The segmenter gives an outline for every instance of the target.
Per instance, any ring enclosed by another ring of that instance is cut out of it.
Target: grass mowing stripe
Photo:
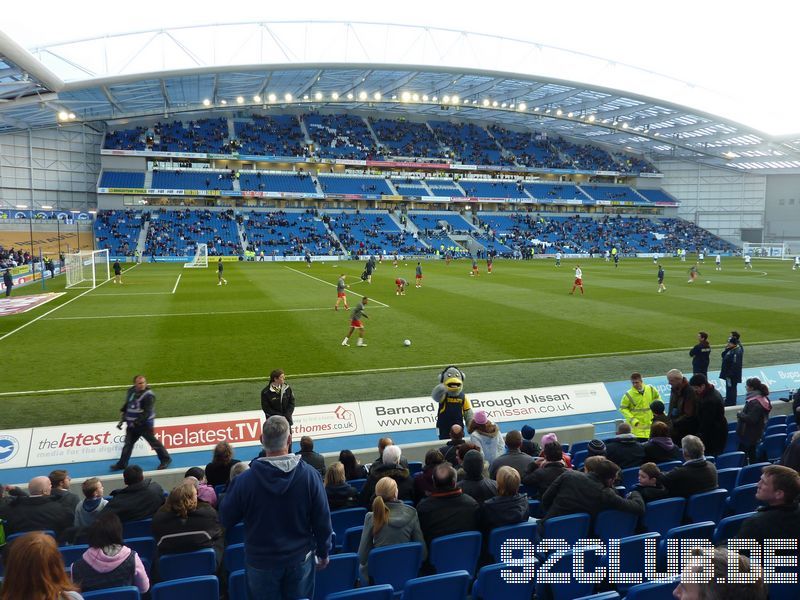
[[[216,311],[202,312],[180,313],[163,313],[141,314],[115,315],[101,315],[85,316],[63,317],[54,317],[46,320],[49,321],[80,320],[107,319],[134,318],[141,318],[145,317],[149,318],[166,317],[195,316],[234,315],[243,314],[258,314],[288,312],[329,311],[333,310],[329,307],[323,308],[304,308],[282,309],[247,310],[237,311]]]
[[[562,356],[515,358],[485,361],[463,362],[456,361],[460,367],[475,367],[519,363],[534,363],[593,358],[604,358],[620,356],[630,356],[685,351],[686,347],[648,349],[629,351],[579,354],[570,356]],[[441,364],[432,364],[428,365],[415,365],[367,369],[303,373],[294,373],[292,378],[308,378],[366,374],[380,372],[395,372],[413,370],[424,370],[441,368]],[[21,391],[13,392],[0,392],[0,397],[26,395],[128,389],[130,384],[114,385]],[[226,378],[203,380],[175,381],[167,382],[149,382],[154,386],[164,387],[190,385],[201,385],[258,381],[264,381],[264,375],[250,377]],[[799,338],[795,339],[772,340],[749,343],[747,347],[800,342]]]
[[[21,330],[54,312],[59,309],[82,297],[90,292],[107,283],[112,280],[110,279],[102,282],[94,288],[91,288],[85,291],[73,298],[37,317],[25,323],[19,327],[0,337],[0,342]],[[125,272],[137,267],[139,263],[138,263],[125,270]]]
[[[287,269],[294,272],[305,276],[325,284],[334,287],[337,285],[308,274],[290,267],[286,266]],[[389,308],[389,305],[381,302],[370,296],[370,300],[375,303],[385,307]],[[353,291],[349,293],[354,293]]]

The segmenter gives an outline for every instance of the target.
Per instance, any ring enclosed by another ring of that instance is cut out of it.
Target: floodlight
[[[419,94],[417,93],[413,93],[412,95],[412,99],[414,102],[418,102],[419,100]]]
[[[594,114],[592,114],[588,116],[588,121],[593,123],[594,121],[595,123],[596,118]]]
[[[455,95],[451,97],[451,101],[453,105],[458,104],[460,103],[460,99],[458,95]]]
[[[378,101],[381,100],[382,96],[380,92],[375,92],[373,95],[374,100]]]
[[[60,111],[58,114],[58,116],[59,120],[66,121],[69,117],[68,113],[65,111]]]
[[[574,113],[570,111],[567,116],[569,117],[567,118],[572,118],[574,115]]]
[[[629,126],[628,122],[623,122],[622,127],[623,129],[627,129]]]
[[[501,108],[505,108],[507,107],[507,103],[503,102],[501,105]]]
[[[562,116],[563,114],[563,112],[560,108],[556,110],[556,115],[558,116]]]
[[[244,103],[244,99],[242,96],[238,96],[236,99],[236,101],[238,104],[242,104]]]
[[[442,99],[443,103],[447,104],[448,103],[450,102],[450,96],[448,95],[444,95]]]
[[[315,95],[315,100],[320,101],[318,100],[322,100],[323,96],[324,95],[320,92],[316,92]]]
[[[253,101],[257,103],[260,103],[262,99],[260,95],[254,95],[253,97]]]
[[[287,93],[284,96],[284,100],[287,102],[291,102],[293,98],[292,95],[293,94]]]
[[[482,103],[482,104],[484,107],[488,107],[490,104],[490,100],[488,99],[484,99]]]
[[[338,100],[339,96],[340,95],[336,92],[334,92],[331,94],[331,98],[334,100]]]
[[[210,99],[207,98],[203,100],[202,103],[205,106],[210,106],[211,102]]]
[[[366,100],[368,96],[367,92],[363,91],[362,90],[359,94],[359,100]]]
[[[270,102],[274,102],[278,99],[277,98],[276,94],[272,93],[271,92],[268,96],[269,103]]]
[[[353,93],[351,92],[347,94],[347,98],[348,100],[352,100],[354,97]]]
[[[227,105],[227,101],[225,99],[221,99],[220,102],[220,104],[225,105]]]
[[[410,101],[411,97],[411,96],[410,92],[406,91],[405,91],[401,93],[401,101],[406,102]]]
[[[527,105],[524,103],[520,103],[517,108],[521,111],[525,111],[527,109]]]
[[[498,106],[498,102],[496,100],[492,102],[492,107],[496,107]]]
[[[423,101],[426,102],[430,99],[429,98],[427,95],[423,95],[422,98]]]

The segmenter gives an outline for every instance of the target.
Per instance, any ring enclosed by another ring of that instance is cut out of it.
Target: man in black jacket
[[[698,333],[698,343],[688,352],[692,360],[692,368],[693,374],[700,374],[707,376],[708,369],[710,361],[710,356],[711,348],[708,339],[708,334],[702,331]]]
[[[456,470],[448,463],[443,463],[434,468],[433,479],[433,493],[422,500],[417,507],[421,530],[429,548],[432,540],[439,537],[478,529],[478,502],[456,485]]]
[[[75,514],[51,495],[51,483],[47,477],[40,476],[32,478],[28,485],[29,495],[25,495],[22,491],[18,490],[13,500],[6,504],[0,506],[0,519],[6,520],[5,533],[10,534],[39,530],[51,530],[58,534],[72,525]]]
[[[71,479],[67,471],[62,469],[58,469],[51,472],[48,477],[51,483],[51,496],[52,496],[74,513],[76,506],[80,503],[81,499],[75,494],[70,491],[70,487]]]
[[[671,388],[669,417],[671,421],[672,433],[672,440],[678,446],[685,435],[698,435],[697,405],[696,393],[680,370],[672,369],[667,374],[668,382]]]
[[[168,467],[172,460],[166,449],[156,436],[153,429],[155,416],[154,404],[155,400],[155,395],[147,383],[145,376],[138,375],[134,377],[134,385],[128,389],[125,403],[121,409],[121,418],[117,427],[121,428],[123,423],[127,424],[124,446],[119,461],[109,468],[113,471],[126,469],[135,444],[140,438],[144,438],[156,453],[160,461],[157,469],[162,470]]]
[[[277,415],[286,418],[290,425],[293,425],[293,421],[292,416],[295,409],[295,400],[292,389],[285,382],[285,372],[281,369],[276,369],[271,372],[268,385],[262,389],[261,396],[261,406],[266,418]]]
[[[164,504],[164,491],[158,483],[144,478],[142,469],[137,465],[129,465],[123,473],[125,487],[111,492],[112,497],[103,510],[116,513],[123,522],[150,518]]]
[[[708,455],[715,456],[723,452],[726,444],[728,432],[728,424],[725,415],[724,401],[720,393],[713,385],[709,383],[706,376],[701,374],[694,374],[688,383],[695,391],[697,398],[696,406],[698,422],[698,435],[704,443],[705,451]]]
[[[382,463],[378,465],[372,464],[367,480],[359,496],[359,503],[363,506],[371,509],[375,488],[379,480],[384,477],[391,477],[398,485],[398,500],[413,500],[414,494],[414,482],[407,467],[403,465],[401,457],[401,447],[394,445],[387,445],[382,452]]]
[[[744,521],[736,537],[740,539],[752,539],[762,543],[767,539],[800,539],[800,508],[797,501],[800,497],[800,475],[792,469],[778,465],[771,465],[764,468],[757,488],[756,499],[765,504],[757,509],[756,514]],[[796,550],[789,554],[797,556]]]
[[[742,380],[743,354],[744,350],[740,342],[740,334],[733,330],[726,346],[722,353],[722,363],[719,377],[726,382],[725,406],[735,406],[737,399],[737,386]]]
[[[645,452],[644,447],[632,433],[631,425],[627,422],[621,422],[616,429],[617,437],[611,439],[606,441],[606,457],[621,469],[625,469],[639,466],[645,462]]]
[[[684,464],[673,469],[664,476],[662,482],[668,491],[671,497],[688,497],[694,494],[710,491],[718,488],[717,472],[715,465],[706,460],[704,455],[705,449],[701,439],[693,435],[686,435],[681,442],[684,455]]]
[[[301,459],[318,471],[322,477],[324,477],[326,468],[323,456],[319,453],[314,451],[314,444],[313,439],[309,436],[303,436],[300,441],[300,452],[297,453]]]

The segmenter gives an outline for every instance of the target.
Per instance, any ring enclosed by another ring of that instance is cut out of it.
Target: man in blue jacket
[[[742,380],[743,348],[740,341],[740,336],[738,332],[733,331],[725,348],[722,353],[722,363],[719,377],[724,380],[726,385],[725,406],[732,406],[736,404],[737,398],[737,386]]]
[[[246,579],[250,597],[268,599],[314,598],[314,567],[321,569],[327,567],[331,545],[332,527],[328,503],[322,480],[316,470],[291,452],[291,438],[288,420],[281,416],[271,416],[264,425],[261,440],[267,456],[252,461],[250,468],[232,481],[220,507],[220,520],[224,527],[231,528],[241,521],[245,524]]]

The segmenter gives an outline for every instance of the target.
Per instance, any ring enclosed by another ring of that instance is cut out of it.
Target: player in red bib
[[[581,295],[584,295],[584,290],[582,282],[582,270],[578,264],[575,268],[575,278],[572,290],[571,289],[570,295],[573,295],[576,288],[580,288]]]
[[[405,295],[405,288],[408,284],[407,280],[400,278],[395,279],[396,289],[396,295]]]
[[[493,259],[491,255],[490,254],[487,258],[487,270],[488,274],[492,274],[493,263]]]
[[[343,340],[341,344],[343,346],[349,346],[349,339],[357,328],[359,334],[359,338],[357,344],[360,347],[368,345],[364,341],[364,326],[361,318],[369,318],[367,314],[363,310],[368,303],[368,299],[365,295],[357,306],[352,310],[351,317],[350,329],[347,335]]]

